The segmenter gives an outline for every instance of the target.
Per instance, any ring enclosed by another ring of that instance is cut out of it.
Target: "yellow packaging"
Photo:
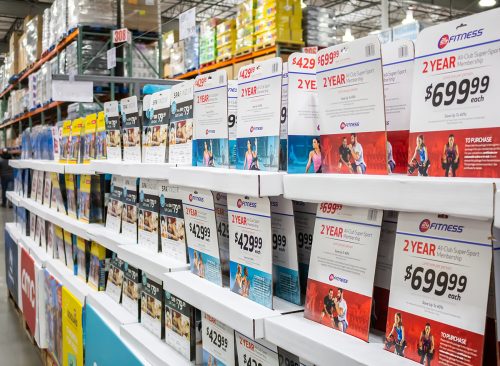
[[[96,141],[95,148],[95,159],[99,160],[103,160],[107,158],[106,134],[105,116],[104,111],[98,112],[97,119]]]
[[[67,200],[67,212],[68,216],[72,218],[77,219],[77,210],[76,195],[76,191],[75,176],[72,174],[65,174],[65,180]]]
[[[220,60],[233,57],[235,49],[233,44],[229,44],[231,45],[224,46],[217,49],[217,60]]]
[[[84,122],[83,118],[78,118],[73,121],[71,126],[70,145],[68,160],[68,164],[75,164],[83,162],[83,155],[81,152],[81,138]]]
[[[68,231],[64,230],[64,242],[66,261],[66,265],[71,272],[74,273],[74,264],[73,249],[72,234]]]
[[[255,6],[255,1],[253,0],[246,0],[238,4],[238,13],[243,12],[248,12],[253,10]]]
[[[90,207],[91,195],[92,175],[80,175],[80,188],[78,194],[78,217],[79,221],[86,223],[90,223]]]
[[[253,26],[254,18],[254,14],[253,9],[252,11],[248,11],[242,12],[237,14],[236,19],[236,29],[238,30],[242,27],[244,26],[251,25]]]
[[[70,141],[71,131],[72,121],[70,120],[65,120],[63,123],[62,131],[62,135],[60,148],[61,150],[59,163],[67,163],[68,158],[70,149]]]
[[[218,34],[216,41],[217,48],[219,48],[223,46],[232,45],[234,45],[236,38],[236,32],[235,30],[230,32],[219,36]]]
[[[89,164],[91,159],[95,159],[96,154],[95,149],[96,138],[96,134],[97,114],[93,113],[94,114],[87,115],[85,119],[84,138],[84,151],[83,164]]]
[[[83,353],[83,328],[82,323],[83,305],[64,285],[62,288],[62,356],[63,366],[84,366]]]
[[[105,291],[105,278],[106,256],[106,248],[95,242],[91,242],[90,259],[89,274],[88,281],[88,285],[98,291]]]
[[[266,18],[256,21],[258,20],[255,21],[254,32],[255,35],[265,31],[269,31],[276,28],[276,20],[275,16],[270,18]]]
[[[237,45],[240,40],[240,39],[245,37],[252,36],[254,33],[254,29],[253,24],[249,25],[248,25],[240,27],[237,31],[237,41],[236,39]]]
[[[222,22],[216,26],[216,32],[217,36],[221,35],[228,32],[235,31],[235,25],[236,27],[235,19],[229,19],[227,20]]]
[[[252,48],[253,46],[254,36],[252,35],[249,36],[241,38],[238,38],[236,44],[236,54],[240,53]]]
[[[85,282],[87,281],[87,241],[81,237],[77,237],[76,244],[77,242],[76,249],[76,256],[77,264],[76,262],[77,270],[77,276]]]

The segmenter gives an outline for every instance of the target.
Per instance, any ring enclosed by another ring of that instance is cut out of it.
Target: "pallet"
[[[253,48],[251,47],[247,47],[246,49],[240,50],[235,52],[235,57],[238,57],[243,56],[249,54],[253,52]]]
[[[217,57],[216,61],[217,63],[222,62],[228,61],[232,59],[234,57],[231,55],[225,55],[227,56]]]
[[[203,68],[216,64],[217,61],[215,60],[213,61],[200,64],[200,68]]]

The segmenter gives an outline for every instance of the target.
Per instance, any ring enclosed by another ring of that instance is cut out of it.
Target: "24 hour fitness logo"
[[[215,132],[215,130],[213,129],[206,129],[206,135],[210,134],[214,134]]]
[[[360,123],[358,122],[341,122],[340,125],[340,129],[343,130],[348,127],[359,127]]]
[[[329,275],[329,280],[332,281],[336,280],[336,281],[344,283],[348,283],[348,279],[332,274]]]
[[[189,201],[191,202],[195,201],[204,202],[204,198],[202,197],[196,196],[192,194],[189,194]]]
[[[261,126],[251,126],[250,129],[250,133],[253,133],[255,131],[259,131],[263,130],[263,127]]]
[[[484,28],[480,28],[482,29],[478,29],[468,32],[455,34],[453,35],[443,34],[445,35],[441,36],[438,42],[438,48],[441,49],[445,48],[448,44],[455,42],[462,41],[468,39],[477,37],[482,36]]]
[[[257,207],[257,203],[256,202],[244,201],[242,199],[238,199],[237,203],[237,207],[239,208],[244,207],[256,208]]]
[[[445,231],[450,232],[459,233],[463,232],[464,226],[460,225],[447,224],[443,223],[432,222],[428,219],[423,219],[419,225],[419,231],[422,232],[426,232],[429,230]]]

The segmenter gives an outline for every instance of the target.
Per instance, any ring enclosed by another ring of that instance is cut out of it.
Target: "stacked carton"
[[[241,54],[250,52],[253,50],[254,40],[254,20],[255,4],[254,0],[245,0],[238,5],[236,21],[237,38],[236,39],[236,54]]]
[[[235,53],[236,35],[236,24],[235,19],[229,19],[224,21],[217,25],[216,30],[216,35],[217,61],[225,60],[233,57]]]
[[[312,46],[327,47],[338,43],[336,36],[335,17],[335,12],[333,8],[326,8],[307,6],[305,10],[304,24],[304,33],[305,41],[307,46]]]
[[[199,62],[201,65],[215,61],[217,56],[216,39],[216,30],[218,19],[212,18],[201,23],[200,26],[199,53]]]

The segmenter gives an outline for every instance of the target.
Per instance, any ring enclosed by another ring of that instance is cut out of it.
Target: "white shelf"
[[[265,339],[270,342],[293,353],[301,358],[305,359],[318,366],[328,366],[333,364],[347,366],[357,366],[361,365],[370,366],[412,366],[416,363],[384,350],[382,343],[367,343],[359,339],[332,329],[304,318],[302,313],[298,313],[265,319]]]
[[[115,233],[108,229],[102,224],[89,224],[87,229],[90,239],[100,244],[106,248],[114,252],[118,252],[120,246],[122,245],[135,244],[135,241],[128,238],[121,234]]]
[[[10,235],[12,239],[15,243],[18,243],[20,239],[21,235],[20,229],[17,227],[16,223],[6,223],[5,225],[5,229]]]
[[[234,194],[245,195],[256,197],[275,196],[283,194],[283,180],[284,172],[276,172],[256,171],[203,167],[181,166],[173,168],[174,173],[169,182],[174,185],[204,189]]]
[[[13,191],[7,191],[6,194],[7,199],[12,202],[13,205],[16,206],[20,206],[20,202],[21,198],[18,194]]]
[[[187,271],[171,273],[163,275],[163,283],[164,289],[172,293],[197,308],[207,313],[241,333],[251,338],[259,339],[264,337],[264,319],[272,317],[279,317],[281,313],[263,306],[232,292],[227,288],[221,287],[197,276]]]
[[[72,273],[64,264],[57,259],[53,259],[46,262],[46,268],[48,272],[58,279],[64,287],[65,286],[84,306],[86,296],[93,291],[88,285],[79,278]]]
[[[163,180],[167,180],[170,179],[172,173],[172,169],[176,164],[164,163],[136,163],[120,161],[95,160],[90,163],[91,168],[96,172],[125,176],[126,177],[147,178]]]
[[[163,341],[147,330],[141,324],[137,323],[120,326],[120,336],[137,351],[149,363],[154,366],[190,366],[192,362],[190,362]]]
[[[80,175],[84,174],[87,175],[91,175],[95,174],[95,172],[90,164],[65,164],[64,173],[69,174],[73,174]]]
[[[30,254],[35,260],[35,262],[43,268],[45,268],[47,261],[52,258],[48,254],[43,248],[39,246],[29,237],[24,235],[19,235],[19,242],[27,249]]]
[[[65,171],[65,167],[67,164],[60,163],[56,161],[50,160],[45,160],[25,159],[17,160],[11,159],[8,164],[14,168],[21,169],[31,169],[49,172],[53,172],[63,174]]]
[[[148,249],[137,244],[128,244],[124,245],[120,245],[117,249],[117,253],[118,257],[133,266],[140,269],[153,276],[161,279],[165,273],[170,272],[185,271],[189,268],[188,264],[172,259],[161,253],[155,253]]]
[[[381,176],[330,174],[300,174],[296,175],[285,175],[284,180],[284,196],[290,199],[314,202],[330,201],[347,205],[412,212],[442,213],[475,219],[492,219],[494,198],[495,180],[491,179],[471,178],[420,177],[404,176]]]
[[[109,295],[102,291],[98,292],[90,292],[86,299],[86,303],[91,305],[107,322],[116,334],[120,334],[120,327],[121,325],[137,323],[137,318],[133,316],[124,308],[113,300]]]

